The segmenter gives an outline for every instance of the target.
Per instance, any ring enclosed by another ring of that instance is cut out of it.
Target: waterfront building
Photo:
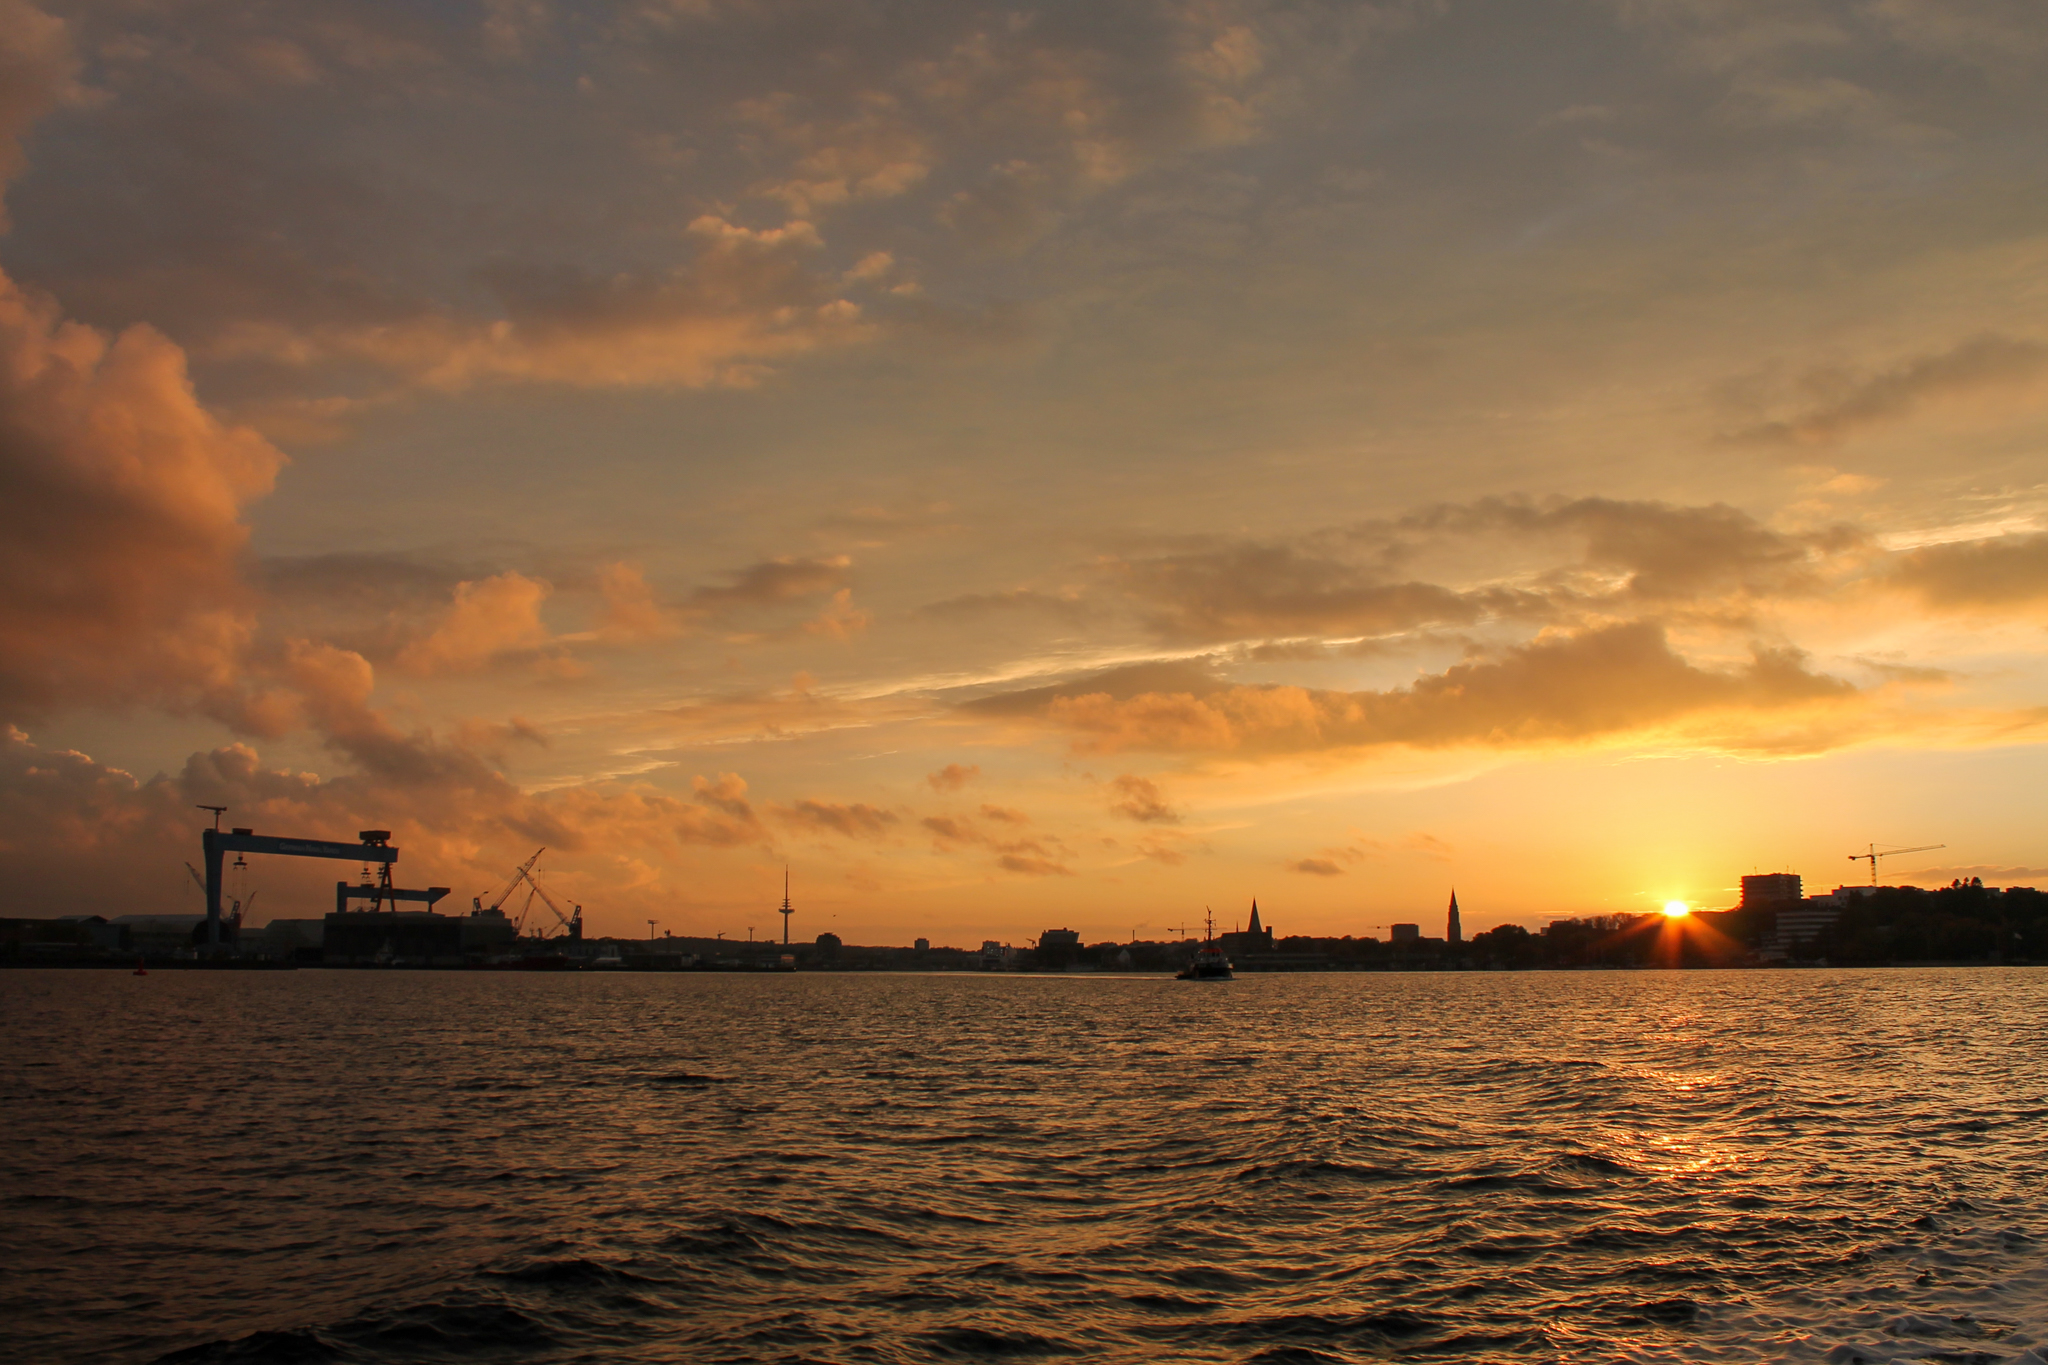
[[[1420,926],[1412,923],[1390,925],[1390,941],[1395,944],[1415,944],[1420,942]]]
[[[257,946],[268,956],[286,960],[303,957],[317,962],[324,943],[325,924],[323,919],[279,919],[271,919],[256,938]]]
[[[1754,909],[1795,904],[1803,899],[1802,879],[1798,874],[1786,873],[1745,875],[1741,879],[1741,909]]]
[[[112,917],[108,922],[120,935],[127,950],[139,953],[158,954],[182,953],[191,950],[203,935],[207,916],[187,914],[126,914]]]
[[[466,917],[448,916],[430,911],[347,912],[326,915],[322,927],[322,960],[329,965],[401,964],[408,965],[460,965],[464,958],[464,930]]]
[[[1822,932],[1836,923],[1847,904],[1847,897],[1838,893],[1806,897],[1799,901],[1780,904],[1777,909],[1775,930],[1764,939],[1759,955],[1768,960],[1781,960],[1794,955],[1811,956],[1813,942]]]

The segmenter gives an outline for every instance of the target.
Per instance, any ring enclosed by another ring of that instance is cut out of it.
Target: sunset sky
[[[0,739],[0,839],[12,913],[197,911],[198,801],[259,832],[334,838],[391,828],[403,885],[449,884],[462,907],[542,844],[544,881],[585,906],[590,933],[773,934],[787,864],[802,938],[974,944],[1072,926],[1093,942],[1261,912],[1282,933],[1367,934],[1440,916],[1455,884],[1467,926],[1734,901],[1740,874],[1793,869],[1815,890],[1868,877],[1846,855],[1870,842],[1948,846],[1886,864],[1886,881],[2048,883],[2048,25],[2037,0],[1159,0],[1119,5],[762,0],[0,5]],[[322,914],[343,866],[267,861],[255,920]]]

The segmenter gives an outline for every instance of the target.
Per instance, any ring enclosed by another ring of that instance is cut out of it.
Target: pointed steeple
[[[1462,941],[1460,913],[1454,888],[1450,896],[1446,937],[1448,942],[1457,943]]]
[[[1247,931],[1254,936],[1262,933],[1261,919],[1255,897],[1252,902],[1250,919]]]

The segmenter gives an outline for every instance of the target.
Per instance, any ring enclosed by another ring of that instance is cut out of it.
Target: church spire
[[[1462,933],[1460,913],[1454,888],[1451,893],[1449,905],[1446,938],[1449,943],[1458,943],[1462,941]]]
[[[1251,906],[1251,914],[1247,932],[1253,935],[1261,934],[1262,929],[1259,911],[1255,897]]]

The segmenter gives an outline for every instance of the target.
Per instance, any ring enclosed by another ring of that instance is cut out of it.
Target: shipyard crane
[[[531,888],[532,894],[537,894],[559,921],[564,931],[573,939],[580,938],[580,923],[581,907],[576,905],[574,915],[565,914],[533,876],[530,870],[522,868],[521,875]]]
[[[515,868],[509,879],[487,907],[483,902],[481,896],[473,897],[473,908],[478,911],[488,910],[497,911],[519,887],[545,850],[544,845],[522,864]]]
[[[1867,852],[1848,855],[1849,861],[1867,861],[1870,866],[1871,886],[1875,887],[1878,883],[1878,860],[1886,856],[1937,850],[1945,848],[1945,844],[1899,848],[1890,848],[1880,849],[1874,843],[1867,846]]]
[[[187,860],[185,866],[201,893],[205,896],[207,889],[206,881],[202,873]],[[234,906],[237,911],[252,905],[260,892],[251,892],[245,900],[234,900]]]

